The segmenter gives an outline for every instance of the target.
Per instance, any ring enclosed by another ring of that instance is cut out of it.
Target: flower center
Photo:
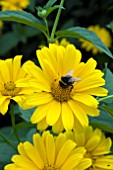
[[[55,79],[55,80],[52,85],[51,88],[51,92],[55,100],[56,100],[62,103],[62,102],[66,102],[67,101],[72,97],[73,93],[72,94],[73,85],[71,85],[65,86],[60,83],[60,81]]]
[[[4,90],[1,91],[2,95],[6,96],[10,96],[15,97],[13,96],[17,95],[18,92],[20,92],[20,88],[17,88],[15,84],[13,83],[15,82],[10,81],[6,83],[4,83]]]
[[[87,158],[91,158],[92,160],[93,156],[92,153],[87,151],[84,156]]]
[[[45,165],[42,170],[59,170],[59,168],[55,167],[57,166],[51,165]]]

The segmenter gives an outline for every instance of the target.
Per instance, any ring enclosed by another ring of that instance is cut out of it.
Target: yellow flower
[[[38,134],[34,134],[33,137],[33,144],[32,144],[29,142],[20,143],[18,146],[18,150],[19,154],[13,156],[12,159],[13,163],[10,164],[5,166],[5,170],[17,170],[15,169],[24,170],[79,170],[78,167],[81,170],[83,170],[87,168],[91,165],[91,159],[85,158],[83,156],[85,153],[85,149],[82,147],[80,147],[76,148],[76,143],[69,139],[66,139],[66,136],[63,134],[59,134],[59,136],[55,137],[47,131],[45,132],[43,132],[42,137]]]
[[[74,45],[70,44],[65,48],[63,46],[59,46],[54,44],[49,44],[49,48],[45,47],[40,50],[37,50],[37,56],[40,63],[42,69],[37,66],[31,61],[27,61],[25,65],[24,64],[24,68],[30,75],[30,76],[35,78],[30,82],[32,88],[36,88],[35,93],[24,101],[23,105],[23,109],[26,109],[38,106],[31,118],[31,123],[38,123],[38,129],[43,130],[49,125],[52,126],[54,132],[58,133],[63,130],[64,127],[67,130],[71,130],[76,122],[76,118],[80,123],[84,127],[88,126],[88,119],[87,115],[94,116],[99,116],[99,110],[97,110],[98,102],[92,95],[97,96],[107,96],[107,90],[99,86],[105,85],[105,80],[102,78],[103,74],[100,70],[96,69],[95,68],[97,64],[95,60],[91,58],[86,63],[80,62],[81,58],[81,52],[75,48]]]
[[[0,21],[0,31],[3,27],[3,23],[4,22]]]
[[[30,1],[28,0],[1,0],[0,6],[1,4],[1,10],[21,10],[27,8],[27,7],[30,3]]]
[[[105,155],[110,153],[111,144],[112,144],[110,137],[106,138],[104,134],[101,130],[97,128],[94,131],[93,128],[90,126],[89,126],[82,132],[76,130],[76,132],[66,132],[67,138],[72,140],[77,143],[77,146],[80,147],[85,147],[86,150],[85,157],[93,159],[92,160],[92,165],[87,169],[90,170],[105,170],[109,169],[112,170],[113,168],[113,155],[107,155],[107,156]]]
[[[18,103],[19,104],[21,104],[22,100],[30,93],[31,93],[31,88],[28,88],[27,86],[27,82],[29,78],[29,77],[23,69],[23,65],[21,68],[21,60],[22,56],[15,56],[15,58],[13,59],[0,60],[0,113],[4,114],[3,115],[7,112],[9,103],[11,99]]]
[[[61,39],[60,43],[58,40],[55,40],[55,44],[58,45],[64,46],[65,47],[69,44],[70,44],[69,40],[68,42],[66,38],[62,38],[64,39]]]
[[[112,39],[110,34],[106,28],[102,28],[98,25],[94,25],[96,26],[89,26],[87,29],[94,32],[95,34],[96,32],[96,34],[107,47],[110,48],[111,47]],[[103,53],[104,52],[100,50],[95,46],[91,43],[85,40],[81,40],[83,39],[79,40],[82,42],[81,45],[81,47],[85,49],[85,50],[89,52],[90,51],[92,51],[93,54],[97,54],[99,51],[99,53]]]

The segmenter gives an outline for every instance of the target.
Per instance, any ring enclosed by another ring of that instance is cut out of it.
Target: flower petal
[[[44,164],[39,154],[35,149],[35,148],[32,144],[28,142],[24,142],[24,149],[26,153],[28,158],[32,161],[34,165],[40,169],[42,169],[44,165]]]
[[[74,125],[74,117],[72,111],[67,102],[63,102],[65,103],[62,103],[62,121],[63,125],[66,130],[72,130],[72,129]]]
[[[88,117],[87,117],[85,112],[79,105],[79,103],[78,103],[73,100],[69,100],[68,103],[73,112],[75,116],[79,121],[82,125],[83,127],[87,127],[88,125]]]
[[[37,129],[41,130],[39,131],[44,131],[48,126],[48,125],[45,118],[44,119],[40,121],[37,125]]]
[[[66,141],[66,135],[65,135],[62,133],[60,133],[56,139],[55,141],[56,151],[56,159],[57,157],[59,152],[63,146],[63,145]]]
[[[48,111],[51,106],[51,102],[48,103],[40,106],[38,106],[31,117],[31,121],[33,124],[36,123],[40,122],[41,120],[45,118],[47,114],[47,109]]]
[[[0,60],[0,71],[3,82],[6,83],[10,81],[10,75],[8,67],[6,62],[4,61],[6,60]]]
[[[84,94],[88,94],[96,96],[106,96],[108,92],[109,91],[104,88],[100,87],[95,87],[97,88],[90,88],[86,90],[84,90]],[[78,92],[81,92],[79,90],[81,89],[79,89]]]
[[[35,170],[39,169],[38,168],[31,160],[26,157],[25,157],[22,155],[15,155],[12,157],[12,161],[15,163],[16,161],[16,165],[20,167],[28,169],[27,168],[29,167],[29,170],[31,169]]]
[[[93,116],[99,116],[100,111],[97,109],[93,107],[91,107],[82,103],[78,102],[78,105],[85,111],[87,115],[95,117]]]
[[[39,92],[39,93],[31,95],[23,102],[22,108],[25,109],[31,108],[39,105],[45,104],[53,100],[53,96],[51,94],[44,92]]]
[[[37,133],[38,134],[34,134],[33,137],[33,141],[35,148],[41,157],[41,159],[42,159],[44,164],[46,165],[47,163],[47,159],[45,147],[44,143],[41,136]]]
[[[65,161],[66,162],[62,165],[61,170],[67,170],[65,169],[72,170],[75,168],[76,168],[76,167],[80,162],[83,157],[83,155],[79,154],[75,154],[71,156]]]
[[[62,121],[61,115],[60,115],[58,120],[52,127],[52,131],[57,134],[58,134],[64,130],[64,127]]]
[[[80,93],[82,94],[78,93],[76,93],[72,98],[75,100],[80,102],[91,107],[97,108],[97,107],[99,103],[95,98],[90,95],[84,94]]]
[[[77,169],[79,170],[88,169],[92,164],[92,160],[88,158],[83,158],[77,166]]]
[[[6,98],[6,100],[3,100],[5,101],[1,104],[3,105],[0,105],[0,110],[1,114],[5,115],[5,114],[8,110],[8,106],[10,102],[10,98]]]
[[[46,120],[48,125],[49,124],[51,126],[55,124],[59,118],[59,117],[61,113],[61,106],[60,102],[58,102],[54,100],[52,100],[51,103],[50,108],[48,110]]]
[[[46,151],[48,163],[48,165],[54,165],[55,157],[55,145],[53,136],[50,134],[48,135],[47,135],[46,139],[45,143],[46,141],[45,147],[46,145]]]
[[[64,144],[60,151],[59,152],[58,156],[56,160],[56,166],[60,167],[60,166],[64,165],[63,164],[66,160],[73,149],[75,148],[76,144],[76,143],[71,140],[67,140]]]
[[[37,66],[31,61],[27,61],[23,66],[23,67],[26,71],[27,72],[34,78],[33,83],[34,81],[34,80],[39,84],[41,84],[45,86],[46,87],[50,88],[50,83],[45,75],[41,69],[42,68],[40,68]],[[32,79],[31,80],[32,82]],[[37,87],[38,89],[38,86]]]
[[[13,81],[15,82],[18,78],[19,73],[21,68],[21,62],[22,56],[20,55],[18,55],[14,57],[13,64]]]

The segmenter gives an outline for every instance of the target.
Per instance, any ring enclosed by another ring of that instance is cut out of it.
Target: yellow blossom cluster
[[[113,169],[113,155],[107,155],[112,151],[110,151],[112,143],[111,139],[108,137],[107,139],[104,134],[101,130],[97,128],[94,131],[93,128],[90,126],[89,126],[81,132],[79,129],[74,129],[76,130],[72,132],[66,132],[66,135],[68,139],[72,139],[76,143],[78,147],[84,147],[86,150],[86,152],[84,156],[86,158],[90,158],[92,163],[87,170],[102,170]]]

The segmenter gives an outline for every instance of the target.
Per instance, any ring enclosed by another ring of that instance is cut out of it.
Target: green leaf
[[[102,110],[99,111],[101,111],[99,116],[97,117],[89,117],[90,124],[94,127],[97,128],[101,128],[99,129],[103,130],[107,132],[113,133],[113,119],[109,114]]]
[[[19,110],[21,114],[19,116],[24,120],[27,122],[31,122],[30,121],[31,116],[36,108],[29,109],[27,110],[22,110],[19,106]]]
[[[30,13],[23,11],[15,11],[17,10],[12,11],[14,10],[10,11],[12,10],[6,11],[8,10],[0,12],[0,20],[8,21],[12,21],[20,23],[34,27],[38,29],[42,32],[45,32],[46,29],[42,22],[33,15]]]
[[[21,122],[17,124],[16,123],[16,127],[17,131],[19,131],[25,128],[29,127],[33,127],[34,125],[29,122]]]
[[[113,58],[113,56],[111,52],[110,51],[106,46],[95,33],[86,29],[82,27],[73,27],[71,28],[70,28],[66,30],[57,31],[55,34],[56,34],[57,38],[64,37],[68,37],[81,39],[81,38],[85,40],[87,40],[93,44],[98,48],[104,52],[110,57]]]
[[[11,147],[7,144],[3,142],[4,143],[0,143],[0,170],[2,170],[4,166],[10,163],[11,163],[11,158],[15,153],[16,155],[16,151]]]
[[[109,114],[110,114],[110,115],[113,119],[113,108],[109,107],[111,106],[103,105],[105,106],[101,106],[101,109],[105,111]]]
[[[10,146],[6,143],[4,141],[0,136],[0,170],[2,170],[4,166],[10,163],[11,161],[11,157],[15,154],[17,154],[17,152]],[[25,127],[23,123],[24,128],[20,131],[19,132],[19,136],[22,142],[27,141],[33,142],[32,141],[32,137],[35,132],[36,134],[36,128]],[[9,139],[11,140],[9,141],[13,140],[12,141],[15,145],[16,147],[17,145],[17,141],[14,135],[12,137],[12,127],[3,127],[5,128],[1,128],[0,131],[1,132]],[[18,127],[23,127],[21,125],[18,125]]]
[[[32,142],[33,135],[36,133],[37,133],[37,132],[36,128],[33,128],[29,130],[26,136],[26,141],[28,141]]]
[[[16,123],[16,128],[18,132],[19,137],[21,140],[22,141],[26,141],[27,140],[26,137],[30,130],[31,132],[31,129],[35,129],[36,132],[36,125],[32,125],[31,123],[26,122],[22,122],[17,124]],[[10,141],[11,141],[16,147],[18,143],[16,138],[12,127],[4,127],[0,129],[0,132]],[[2,137],[0,135],[0,143],[4,142],[5,143],[6,143]]]
[[[106,83],[104,87],[108,90],[108,94],[111,95],[113,95],[113,73],[109,70],[111,69],[106,68],[105,77],[105,79]]]
[[[10,139],[10,138],[12,131],[12,127],[8,126],[6,127],[0,128],[0,132],[8,139]],[[0,136],[0,142],[4,142],[4,141]]]
[[[104,86],[108,91],[108,95],[104,97],[100,98],[98,98],[99,103],[100,102],[103,102],[108,104],[112,103],[110,104],[113,104],[113,73],[107,68],[105,68],[105,74],[104,78],[106,82]]]

